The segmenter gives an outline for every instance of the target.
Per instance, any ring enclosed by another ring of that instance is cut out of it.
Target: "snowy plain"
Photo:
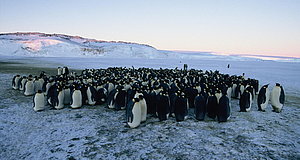
[[[263,60],[256,57],[229,56],[210,53],[160,51],[145,45],[122,43],[102,42],[61,35],[46,35],[42,34],[26,35],[0,35],[0,84],[1,88],[0,97],[0,159],[10,160],[19,159],[136,159],[300,159],[300,70],[299,59],[289,59]],[[258,112],[256,103],[254,103],[251,111],[246,113],[239,112],[238,100],[232,99],[232,117],[227,123],[221,123],[207,119],[201,122],[194,119],[191,108],[188,119],[182,122],[176,122],[174,117],[160,123],[157,118],[147,117],[146,123],[135,129],[125,128],[125,112],[111,110],[99,105],[93,106],[84,106],[80,109],[72,109],[68,106],[61,110],[48,110],[41,112],[34,113],[32,97],[26,97],[22,93],[11,88],[11,81],[14,75],[38,75],[42,70],[52,75],[56,72],[56,68],[60,66],[68,66],[72,72],[88,68],[126,67],[173,68],[181,68],[187,63],[190,69],[215,70],[232,75],[240,75],[244,73],[246,77],[258,79],[261,85],[270,83],[271,89],[277,82],[282,84],[286,93],[286,101],[282,113],[273,113],[269,104],[266,112]],[[229,63],[231,68],[226,68]],[[82,50],[81,48],[90,48]]]

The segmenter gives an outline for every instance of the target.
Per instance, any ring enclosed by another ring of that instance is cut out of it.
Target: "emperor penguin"
[[[72,101],[71,108],[76,109],[81,107],[82,105],[82,96],[80,88],[80,85],[78,84],[76,84],[74,90],[72,94]]]
[[[57,73],[58,77],[59,76],[63,74],[63,68],[59,67],[58,66]]]
[[[17,75],[13,77],[12,84],[12,88],[16,90],[20,88],[19,87],[18,83],[21,78],[21,76],[19,75]]]
[[[222,96],[219,101],[217,112],[217,116],[218,122],[226,122],[230,117],[231,108],[230,107],[230,103],[229,99],[226,95],[227,92],[223,92]]]
[[[21,81],[19,85],[19,89],[20,91],[24,91],[26,80],[27,82],[27,77],[25,76],[23,76]]]
[[[66,85],[64,87],[64,104],[66,105],[70,105],[71,101],[71,93],[70,86]]]
[[[141,111],[141,122],[146,122],[147,116],[147,105],[144,95],[142,93],[138,92],[139,93],[136,93],[135,97],[138,98],[139,98],[139,100]]]
[[[37,92],[38,90],[42,90],[43,84],[41,80],[40,82],[40,78],[36,77],[35,76],[34,85],[34,91]]]
[[[174,110],[175,117],[177,122],[183,121],[187,118],[188,112],[188,100],[185,94],[183,93],[185,92],[178,92],[177,95],[177,97],[175,101]]]
[[[24,95],[26,96],[30,96],[35,94],[34,88],[34,84],[32,79],[28,79],[24,86],[25,86],[24,91]]]
[[[276,83],[276,85],[272,90],[270,98],[271,100],[271,104],[273,108],[273,111],[278,113],[281,112],[282,108],[284,104],[285,98],[285,94],[282,86],[278,83]]]
[[[249,87],[245,90],[244,91],[240,98],[239,102],[240,108],[240,112],[249,112],[251,110],[252,102],[252,93],[247,89],[251,88]]]
[[[115,107],[116,110],[125,109],[126,107],[126,91],[122,85],[118,85],[116,89],[117,91],[114,97]]]
[[[95,105],[96,103],[96,92],[97,92],[95,88],[92,84],[89,84],[87,90],[87,94],[88,104],[91,105]]]
[[[168,119],[169,110],[170,106],[170,101],[167,91],[162,91],[158,94],[157,98],[156,109],[158,117],[160,121],[163,121]]]
[[[58,97],[56,98],[57,97],[53,98],[58,101],[55,103],[54,104],[54,108],[56,109],[60,109],[64,108],[64,91],[63,87],[59,85],[56,92],[58,93],[54,95]]]
[[[265,85],[259,90],[259,93],[257,99],[258,111],[262,111],[264,112],[267,107],[270,97],[270,94],[268,86],[269,84]]]
[[[108,106],[107,107],[111,109],[115,109],[115,99],[117,94],[117,90],[115,89],[114,89],[110,92],[109,93],[107,99],[107,104]]]
[[[217,99],[217,103],[219,103],[219,101],[222,96],[221,90],[217,88],[216,91],[215,95]]]
[[[127,123],[130,128],[135,128],[139,126],[142,120],[141,113],[141,109],[139,101],[139,98],[135,98],[131,100],[128,103],[126,113],[127,119]]]
[[[194,103],[195,107],[194,111],[195,117],[197,120],[202,121],[205,119],[206,109],[206,107],[207,97],[203,97],[205,96],[200,93],[198,93],[198,94],[195,98]]]
[[[211,91],[207,94],[209,95],[207,101],[207,116],[210,118],[215,119],[217,115],[217,113],[218,103],[217,98],[213,92],[214,91]]]
[[[33,107],[34,111],[41,111],[45,109],[45,97],[42,91],[41,90],[37,90],[39,91],[35,94],[33,99],[34,105]]]

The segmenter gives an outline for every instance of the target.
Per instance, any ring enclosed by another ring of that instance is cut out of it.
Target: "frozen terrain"
[[[114,159],[300,159],[300,96],[300,71],[299,73],[300,63],[291,63],[250,59],[237,60],[220,58],[194,59],[175,59],[111,58],[85,58],[67,57],[63,58],[21,57],[10,57],[0,56],[0,84],[2,88],[0,94],[0,159]],[[256,78],[263,84],[269,83],[272,87],[276,81],[281,83],[286,91],[286,103],[281,113],[273,113],[270,105],[266,112],[259,112],[255,103],[251,112],[245,113],[238,112],[239,108],[237,99],[232,101],[232,117],[230,121],[225,123],[220,123],[210,120],[199,122],[192,117],[193,110],[189,111],[189,117],[186,121],[178,123],[174,118],[161,122],[149,116],[146,122],[136,129],[125,128],[125,112],[107,109],[102,106],[85,106],[80,109],[72,109],[68,106],[61,110],[48,110],[36,113],[32,108],[32,97],[26,97],[18,91],[11,90],[11,80],[14,74],[26,75],[31,74],[37,75],[42,69],[52,75],[58,66],[69,66],[70,70],[89,68],[106,68],[112,66],[167,68],[182,67],[185,62],[192,68],[210,70],[219,70],[223,73],[240,74],[245,73],[246,77]],[[227,64],[232,65],[228,70]]]
[[[300,85],[299,58],[281,57],[269,57],[257,55],[220,55],[208,52],[161,51],[147,45],[123,42],[109,42],[57,34],[29,33],[13,33],[11,34],[0,34],[0,84],[1,88],[0,97],[0,159],[6,160],[25,159],[151,159],[300,159]],[[238,100],[232,100],[232,115],[230,121],[222,124],[212,120],[200,122],[193,118],[193,109],[189,110],[189,118],[183,122],[176,122],[174,118],[161,122],[152,117],[148,117],[147,122],[136,129],[125,128],[125,112],[112,110],[99,106],[84,106],[80,109],[72,109],[68,106],[61,110],[48,110],[37,113],[33,111],[33,97],[25,97],[22,93],[11,88],[11,81],[14,75],[36,75],[43,71],[51,75],[56,74],[56,68],[60,66],[68,66],[72,71],[76,71],[87,68],[130,67],[173,68],[177,67],[182,68],[184,64],[188,64],[189,68],[208,70],[218,70],[223,73],[240,75],[244,73],[246,77],[258,79],[261,85],[269,83],[272,87],[277,82],[282,84],[286,93],[286,103],[281,113],[273,113],[269,104],[266,112],[258,112],[256,103],[254,103],[251,111],[247,113],[239,112]],[[231,68],[226,68],[229,63]]]

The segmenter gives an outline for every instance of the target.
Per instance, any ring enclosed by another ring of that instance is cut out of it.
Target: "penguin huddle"
[[[47,104],[52,109],[62,109],[67,105],[75,109],[80,108],[85,105],[101,105],[106,104],[107,108],[126,111],[126,119],[127,125],[131,128],[136,128],[142,123],[146,121],[148,115],[155,117],[162,121],[166,120],[170,117],[174,117],[178,122],[183,121],[188,118],[190,108],[194,108],[194,118],[202,122],[206,118],[217,120],[219,122],[225,122],[230,118],[231,112],[231,98],[235,98],[240,100],[240,107],[241,111],[249,111],[255,95],[259,92],[258,99],[261,109],[264,109],[267,98],[261,99],[262,95],[267,95],[262,89],[258,92],[258,80],[252,79],[246,79],[242,76],[222,74],[217,71],[206,71],[193,69],[185,70],[176,68],[172,69],[131,68],[113,67],[105,69],[88,69],[82,70],[80,74],[74,72],[70,72],[67,67],[58,67],[57,75],[50,76],[43,72],[38,76],[29,75],[28,77],[17,75],[12,79],[12,88],[22,90],[26,96],[34,95],[34,111],[40,111],[45,110]],[[285,98],[278,94],[283,92],[282,87],[277,87],[271,97],[271,103],[274,104],[275,110],[280,112]]]

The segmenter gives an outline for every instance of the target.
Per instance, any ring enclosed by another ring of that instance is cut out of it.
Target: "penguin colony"
[[[219,122],[225,122],[230,118],[231,106],[231,98],[239,99],[240,111],[245,112],[250,111],[255,96],[257,96],[258,111],[265,111],[270,99],[274,112],[281,112],[284,102],[285,97],[283,88],[278,82],[270,93],[268,85],[264,85],[259,91],[259,84],[258,80],[248,78],[246,79],[242,76],[222,74],[217,71],[206,71],[191,69],[172,69],[126,68],[118,67],[103,69],[85,69],[79,75],[74,72],[70,73],[67,67],[58,67],[57,75],[53,76],[48,76],[45,72],[41,72],[39,76],[23,76],[17,75],[13,77],[12,84],[13,89],[22,91],[26,97],[34,95],[33,101],[34,103],[34,111],[41,111],[46,109],[46,105],[50,105],[50,109],[63,109],[67,104],[72,108],[80,108],[84,105],[99,105],[106,104],[108,108],[118,110],[126,110],[126,115],[127,125],[132,128],[138,127],[141,123],[146,121],[147,115],[151,115],[158,118],[161,121],[167,120],[169,116],[175,117],[176,121],[184,121],[187,117],[189,108],[194,108],[194,115],[197,120],[202,121],[206,118],[215,119]]]

